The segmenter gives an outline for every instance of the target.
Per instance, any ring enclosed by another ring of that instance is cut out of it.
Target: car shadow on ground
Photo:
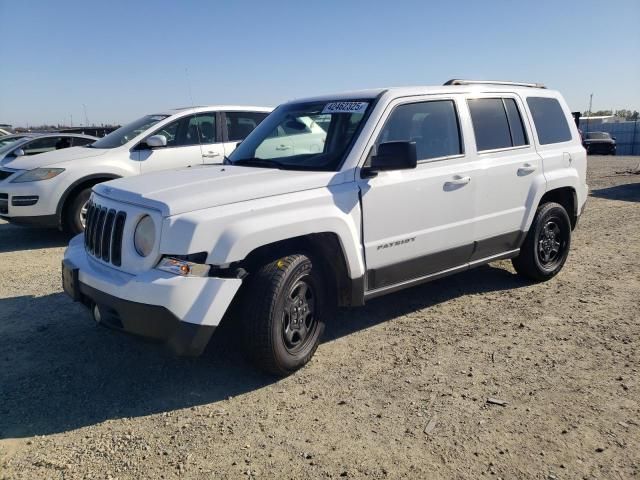
[[[67,245],[70,239],[69,236],[55,229],[49,229],[18,226],[0,222],[0,253],[47,248],[61,247]]]
[[[277,382],[277,378],[261,373],[242,358],[235,328],[224,326],[217,331],[205,355],[199,358],[175,358],[164,347],[94,325],[84,308],[71,302],[63,293],[41,297],[24,296],[0,300],[0,438],[16,438],[57,433],[95,424],[110,419],[141,416],[211,403],[258,389]],[[324,342],[328,342],[404,315],[463,295],[518,288],[528,284],[507,270],[487,266],[371,301],[365,307],[340,310],[335,320],[327,326]]]
[[[371,300],[363,307],[341,309],[338,313],[337,319],[326,327],[323,341],[327,342],[388,321],[398,317],[443,303],[456,298],[471,294],[480,294],[488,292],[517,289],[531,284],[513,272],[492,265],[487,265],[464,272]]]
[[[640,182],[635,183],[625,184],[590,191],[590,196],[612,200],[618,200],[634,202],[640,202]]]

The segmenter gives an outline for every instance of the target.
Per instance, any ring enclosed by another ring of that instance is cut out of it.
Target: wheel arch
[[[572,230],[574,229],[577,223],[578,215],[578,202],[576,190],[573,187],[568,186],[564,187],[555,188],[544,193],[539,202],[539,206],[549,202],[554,202],[563,206],[570,218]]]
[[[60,198],[56,210],[56,217],[60,227],[62,224],[62,220],[65,209],[77,193],[84,189],[106,181],[113,180],[122,177],[119,175],[103,173],[99,174],[93,174],[81,178],[72,183],[64,192]]]
[[[364,303],[364,283],[363,276],[352,280],[349,275],[348,261],[338,235],[333,232],[321,232],[302,235],[277,241],[257,247],[248,254],[245,259],[240,262],[249,273],[263,264],[292,253],[306,253],[313,259],[320,262],[321,266],[330,284],[335,285],[338,305],[345,306],[360,305]]]

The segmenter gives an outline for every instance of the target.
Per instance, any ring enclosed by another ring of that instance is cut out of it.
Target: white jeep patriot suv
[[[70,296],[89,307],[98,323],[168,342],[178,354],[200,354],[224,316],[241,325],[247,352],[260,367],[277,374],[288,374],[308,362],[336,305],[361,305],[372,298],[496,260],[511,258],[517,272],[539,282],[557,275],[567,259],[572,233],[587,198],[585,151],[567,105],[559,93],[535,84],[452,80],[442,86],[379,89],[305,99],[282,104],[261,123],[221,165],[152,174],[95,185],[89,206],[86,233],[72,239],[63,259],[63,287]]]
[[[221,106],[210,106],[172,110],[143,117],[88,145],[50,152],[31,157],[20,156],[0,165],[0,218],[13,223],[62,228],[72,233],[80,233],[83,229],[86,221],[87,205],[92,187],[98,183],[118,178],[162,170],[222,162],[224,157],[232,152],[238,141],[243,140],[267,115],[272,109],[261,107]]]

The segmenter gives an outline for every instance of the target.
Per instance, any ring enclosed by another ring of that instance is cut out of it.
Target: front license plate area
[[[79,269],[68,260],[63,260],[62,265],[62,280],[63,290],[75,301],[80,301],[79,280],[79,274],[78,276]]]

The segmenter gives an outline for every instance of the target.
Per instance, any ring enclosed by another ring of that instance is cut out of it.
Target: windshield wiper
[[[232,165],[241,166],[253,166],[271,168],[284,168],[285,166],[283,163],[273,160],[251,157],[237,160],[231,163]]]

